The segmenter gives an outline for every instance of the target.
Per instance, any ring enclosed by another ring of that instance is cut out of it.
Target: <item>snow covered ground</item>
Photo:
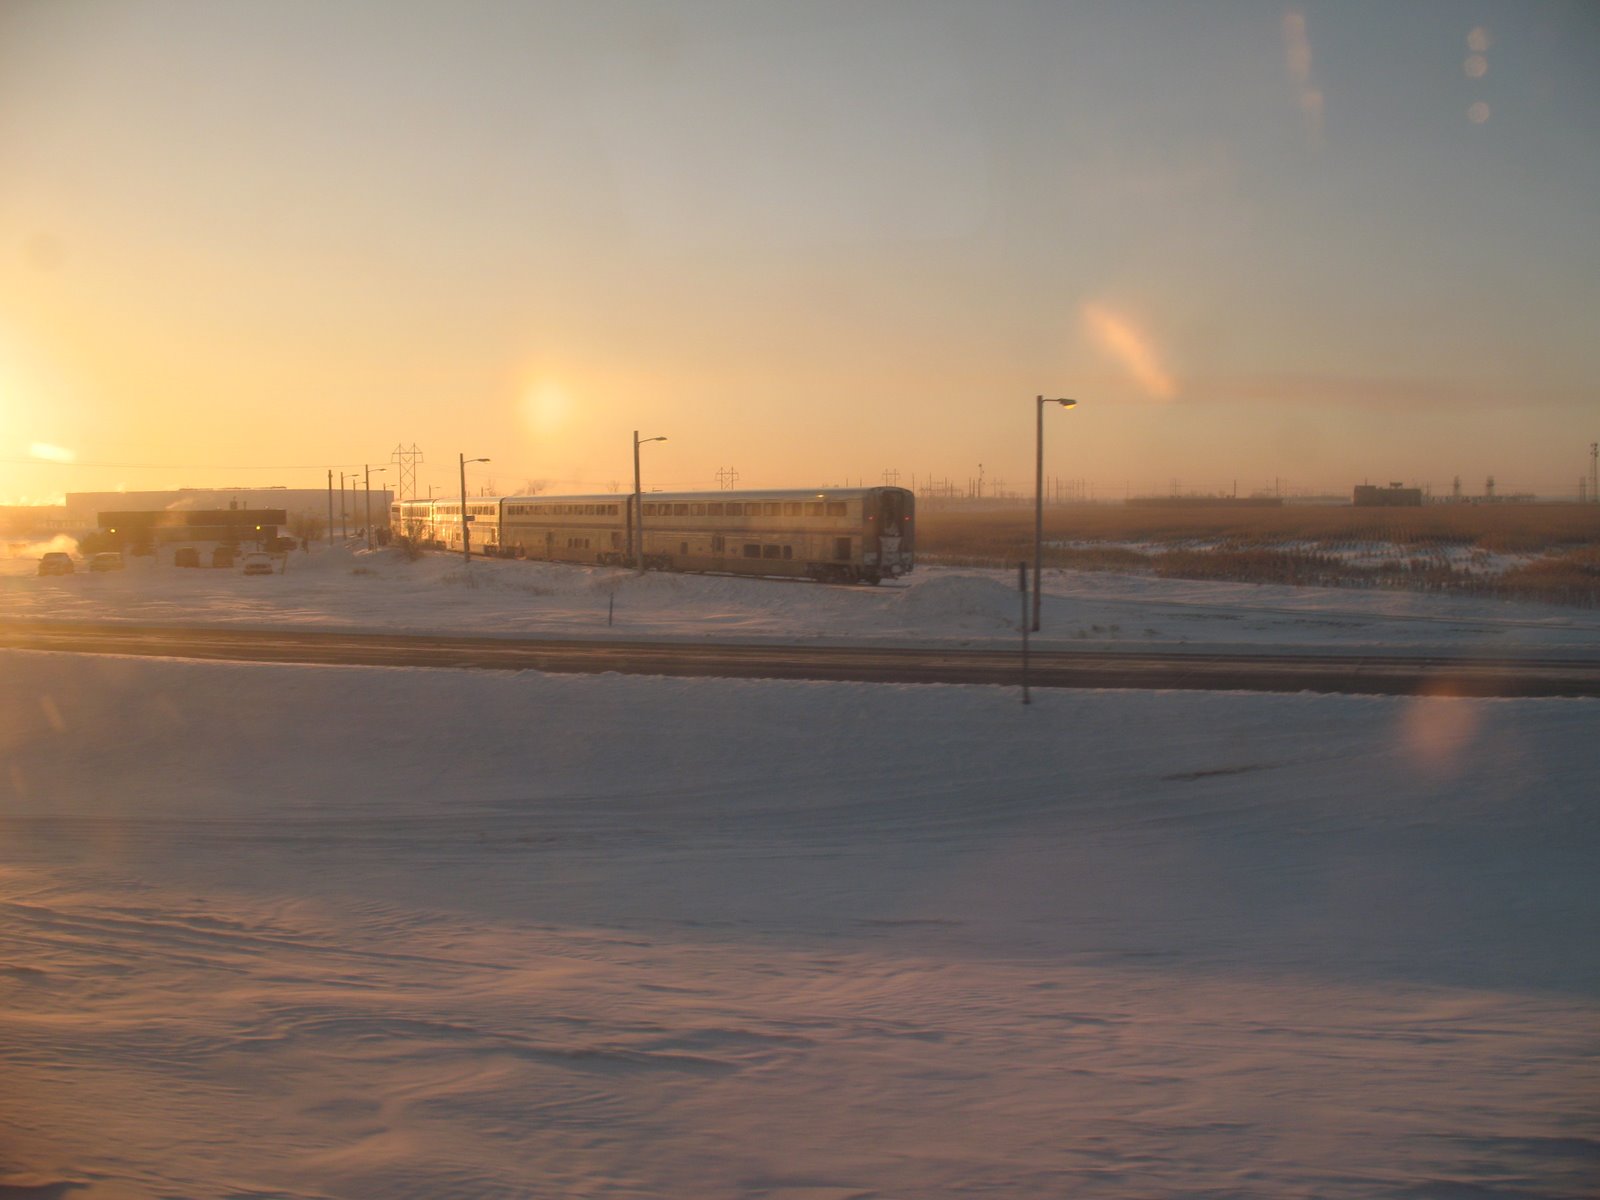
[[[466,569],[457,557],[436,552],[409,563],[396,552],[320,548],[290,555],[282,575],[245,577],[237,570],[183,569],[135,558],[126,572],[39,578],[32,558],[0,559],[0,615],[57,619],[220,623],[528,636],[952,644],[1014,644],[1020,607],[1014,572],[922,566],[900,584],[873,589],[742,578],[662,574],[479,559]],[[1105,573],[1047,571],[1041,645],[1055,647],[1230,649],[1600,656],[1600,615],[1590,610],[1426,594],[1171,580]]]
[[[1593,1196],[1600,1185],[1600,843],[1594,740],[1600,702],[1117,692],[1046,692],[1025,710],[1010,689],[570,676],[172,662],[0,651],[0,1198],[692,1197],[863,1198],[1228,1196],[1472,1200]],[[574,572],[485,563],[478,589],[450,582],[447,565],[334,560],[266,580],[197,572],[5,583],[7,606],[55,616],[240,620],[591,633],[605,588],[651,633],[776,636],[800,612],[807,636],[1004,637],[987,576],[929,572],[903,593]],[[1114,580],[1062,578],[1050,612],[1062,625],[1125,609]],[[1388,644],[1414,596],[1336,597],[1357,635]],[[1153,625],[1205,614],[1196,589],[1148,600]],[[1429,636],[1479,640],[1481,616],[1423,617]],[[1293,596],[1275,595],[1265,616],[1293,631]]]

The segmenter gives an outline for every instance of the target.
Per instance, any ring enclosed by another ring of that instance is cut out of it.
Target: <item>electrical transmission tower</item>
[[[416,464],[425,460],[423,454],[414,442],[408,450],[402,443],[398,445],[391,455],[391,461],[398,465],[397,499],[403,501],[416,496]]]
[[[888,469],[883,472],[882,478],[886,486],[893,486],[897,485],[901,473],[896,469]]]
[[[719,484],[719,488],[723,490],[731,490],[734,484],[740,477],[738,472],[732,468],[719,468],[716,474]]]

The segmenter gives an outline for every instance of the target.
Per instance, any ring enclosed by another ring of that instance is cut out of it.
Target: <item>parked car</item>
[[[243,563],[243,575],[269,575],[275,573],[275,566],[273,558],[268,554],[261,552],[253,552],[245,556]]]
[[[75,572],[75,567],[70,555],[64,552],[47,552],[39,560],[38,575],[56,575],[71,574]]]
[[[236,554],[236,548],[231,545],[219,545],[213,548],[211,559],[212,568],[232,568],[235,562]]]
[[[89,569],[93,572],[102,572],[122,570],[126,567],[121,552],[107,551],[94,554],[89,563]]]
[[[179,567],[198,568],[200,564],[199,553],[195,547],[179,547],[174,554],[174,566]]]

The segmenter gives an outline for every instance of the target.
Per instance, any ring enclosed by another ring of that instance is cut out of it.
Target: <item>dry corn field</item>
[[[1140,571],[1177,578],[1444,591],[1600,607],[1600,505],[1559,504],[1430,506],[1416,509],[1335,507],[1236,508],[1168,508],[1069,506],[1045,509],[1045,565],[1090,570]],[[1033,510],[1026,508],[981,511],[923,507],[918,516],[920,560],[955,565],[1005,565],[1032,558]]]

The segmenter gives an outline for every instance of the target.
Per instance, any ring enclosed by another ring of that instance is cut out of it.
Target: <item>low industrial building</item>
[[[1354,488],[1353,505],[1359,507],[1420,507],[1423,503],[1423,491],[1419,488],[1407,488],[1395,481],[1386,487],[1379,487],[1375,485],[1358,485]]]
[[[175,543],[204,543],[241,546],[249,545],[270,546],[287,520],[285,510],[264,508],[238,509],[167,510],[113,510],[96,514],[101,543],[123,551],[144,551]]]
[[[330,494],[326,488],[261,487],[257,488],[188,488],[153,491],[67,493],[64,501],[69,528],[79,533],[96,527],[99,514],[114,511],[195,510],[271,509],[287,514],[288,518],[309,517],[326,524],[329,516]],[[348,487],[340,492],[337,475],[331,498],[334,528],[356,528],[364,524],[368,493]],[[375,486],[371,490],[371,508],[374,525],[386,525],[392,492]]]

